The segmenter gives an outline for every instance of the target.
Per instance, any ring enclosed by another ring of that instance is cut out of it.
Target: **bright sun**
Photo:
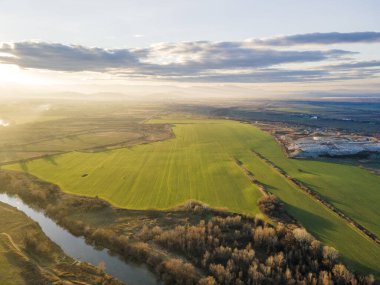
[[[34,70],[23,69],[16,65],[10,64],[0,64],[0,85],[5,85],[14,84],[18,86],[21,85],[41,85],[43,86],[47,84],[51,83],[51,81],[46,75],[41,72],[37,72]]]
[[[26,76],[24,75],[22,71],[17,65],[5,64],[0,64],[0,82],[3,83],[10,83],[10,82],[14,83],[19,82],[17,83],[24,82],[25,79],[26,81]]]

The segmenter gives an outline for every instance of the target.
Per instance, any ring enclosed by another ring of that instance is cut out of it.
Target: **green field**
[[[225,120],[174,120],[163,119],[150,122],[173,122],[176,138],[166,141],[95,153],[73,152],[6,166],[3,168],[26,171],[48,181],[58,184],[64,191],[77,194],[102,197],[117,206],[138,209],[150,208],[166,209],[190,199],[200,200],[215,207],[225,207],[233,211],[250,214],[258,213],[256,202],[261,195],[255,186],[251,184],[240,168],[234,163],[234,158],[241,160],[253,173],[259,181],[267,185],[268,189],[285,202],[287,210],[293,215],[318,239],[338,249],[345,260],[356,268],[380,274],[380,265],[378,261],[380,254],[380,247],[357,231],[332,212],[301,191],[250,151],[253,149],[269,159],[290,174],[316,190],[343,211],[374,232],[379,233],[380,214],[374,202],[379,200],[380,177],[375,176],[357,167],[321,162],[287,159],[273,138],[268,134],[251,125]]]
[[[265,139],[259,148],[259,152],[268,159],[284,170],[291,176],[301,181],[317,192],[337,208],[380,237],[380,209],[375,201],[379,201],[380,197],[380,177],[370,173],[369,171],[362,169],[357,166],[308,160],[286,159],[275,141],[267,139]]]
[[[72,193],[101,197],[120,207],[139,209],[155,208],[166,209],[191,199],[197,199],[216,207],[226,207],[233,211],[254,214],[259,212],[256,203],[261,194],[242,172],[240,168],[235,163],[231,146],[235,143],[238,150],[245,144],[236,140],[229,134],[235,127],[235,123],[231,122],[227,123],[215,121],[205,123],[189,124],[181,124],[175,127],[176,139],[133,147],[94,153],[73,152],[63,155],[53,156],[7,167],[9,169],[21,169],[29,172],[45,180],[58,184],[65,191]]]

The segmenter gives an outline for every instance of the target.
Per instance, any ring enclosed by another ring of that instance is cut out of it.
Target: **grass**
[[[166,209],[190,199],[197,199],[216,207],[225,207],[236,212],[251,214],[258,213],[256,202],[260,195],[259,191],[248,180],[234,162],[234,158],[240,159],[253,174],[284,202],[288,211],[293,215],[319,240],[338,249],[345,261],[355,268],[380,275],[380,266],[378,262],[380,247],[364,236],[343,220],[301,191],[250,151],[253,149],[266,157],[291,175],[313,188],[343,211],[376,233],[379,231],[380,214],[373,202],[380,200],[376,185],[380,185],[380,178],[354,166],[314,161],[292,160],[285,157],[280,148],[270,135],[250,125],[227,120],[183,120],[173,119],[175,139],[127,148],[94,153],[73,152],[42,159],[33,160],[26,163],[9,165],[4,168],[15,170],[22,170],[59,185],[66,192],[103,198],[118,206],[135,209],[145,209],[149,208]],[[150,121],[156,123],[168,122],[168,119]]]
[[[27,284],[24,279],[22,275],[24,269],[12,251],[12,246],[8,245],[9,241],[6,237],[4,233],[9,232],[13,235],[13,234],[18,232],[18,229],[24,225],[25,216],[8,206],[0,202],[0,216],[1,214],[0,225],[1,230],[0,233],[0,284],[8,284],[6,285],[21,284],[19,285]]]
[[[15,285],[29,284],[33,280],[27,279],[34,277],[33,275],[25,265],[30,261],[25,250],[25,238],[26,234],[35,234],[38,238],[41,244],[51,243],[42,232],[38,225],[21,212],[14,208],[6,204],[0,202],[0,264],[0,284]],[[56,254],[57,250],[55,246],[51,246],[52,253]]]
[[[353,165],[341,164],[331,162],[307,160],[287,159],[279,146],[270,135],[256,129],[256,139],[252,147],[258,152],[284,170],[293,177],[301,181],[316,191],[336,207],[380,237],[380,209],[375,201],[379,201],[380,197],[379,184],[380,186],[380,177],[372,174],[370,172]]]
[[[200,200],[215,207],[226,207],[233,211],[254,214],[258,213],[256,202],[261,195],[257,189],[242,173],[241,169],[235,164],[233,153],[229,151],[234,143],[237,149],[241,148],[241,143],[228,134],[237,126],[235,122],[211,121],[203,121],[203,123],[178,124],[174,129],[176,139],[133,147],[94,153],[73,152],[63,155],[53,156],[24,163],[8,166],[7,169],[23,170],[31,173],[43,179],[57,184],[65,191],[72,193],[93,196],[98,196],[109,201],[115,205],[133,209],[145,209],[149,208],[166,209],[191,199]]]
[[[73,259],[65,255],[63,251],[45,235],[40,226],[26,215],[15,208],[4,203],[0,202],[0,284],[5,285],[46,284],[103,284],[105,273],[100,270],[85,263],[76,264]]]
[[[143,124],[144,120],[155,114],[160,109],[159,105],[148,105],[144,103],[116,102],[83,102],[54,99],[24,101],[2,100],[0,107],[0,117],[11,124],[6,127],[0,126],[0,165],[14,161],[25,160],[43,156],[78,150],[83,151],[95,151],[155,141],[167,138],[172,134],[164,131],[163,126]]]

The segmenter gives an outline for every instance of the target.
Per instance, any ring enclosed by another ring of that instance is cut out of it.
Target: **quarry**
[[[285,147],[290,157],[303,158],[328,157],[351,157],[355,156],[362,157],[370,157],[380,155],[380,141],[373,137],[346,135],[335,135],[319,133],[318,135],[313,134],[295,139],[289,136],[283,135],[279,137],[279,139]]]

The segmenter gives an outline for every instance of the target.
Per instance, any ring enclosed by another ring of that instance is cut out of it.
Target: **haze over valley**
[[[337,0],[312,2],[297,0],[269,1],[173,1],[90,1],[0,0],[0,284],[23,285],[36,284],[177,285],[309,284],[380,284],[380,29],[378,1]]]

